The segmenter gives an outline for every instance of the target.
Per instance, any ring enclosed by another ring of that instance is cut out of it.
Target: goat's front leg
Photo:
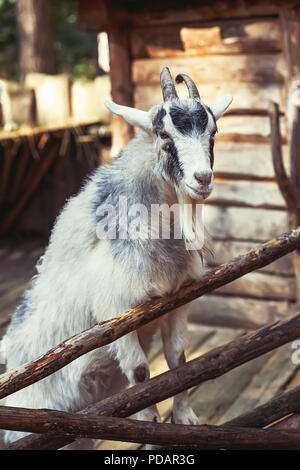
[[[110,349],[115,358],[117,359],[122,372],[125,374],[130,384],[135,385],[148,380],[150,376],[148,361],[139,341],[138,335],[136,331],[133,331],[114,342],[110,345]],[[137,419],[141,420],[159,422],[161,421],[156,405],[154,405],[137,413]]]
[[[184,348],[187,341],[188,334],[187,329],[187,324],[188,308],[184,306],[168,314],[163,320],[161,329],[165,356],[169,367],[172,369],[184,364],[185,360]],[[173,421],[178,424],[190,424],[195,425],[199,424],[198,418],[191,407],[189,401],[188,390],[175,395],[173,403]]]

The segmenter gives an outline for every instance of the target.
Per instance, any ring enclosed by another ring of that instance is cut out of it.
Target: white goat
[[[93,173],[77,196],[71,198],[58,217],[52,232],[49,244],[39,266],[31,289],[25,293],[23,300],[15,313],[2,345],[8,370],[32,360],[67,338],[102,321],[118,316],[131,308],[156,296],[163,296],[175,291],[184,281],[197,279],[202,271],[202,263],[197,251],[186,250],[186,241],[191,239],[182,209],[175,217],[179,218],[183,234],[181,238],[152,238],[144,235],[133,236],[120,215],[115,212],[114,239],[97,236],[105,215],[103,207],[117,211],[120,195],[127,200],[127,217],[133,216],[132,206],[149,209],[154,205],[179,203],[181,210],[184,203],[202,204],[213,188],[213,157],[214,135],[217,131],[216,122],[232,101],[231,95],[226,95],[208,107],[201,100],[194,82],[186,75],[178,75],[176,82],[185,81],[189,91],[189,98],[182,100],[178,98],[168,67],[161,72],[161,82],[164,102],[147,112],[107,102],[107,108],[141,130],[111,165],[100,167]],[[187,308],[183,307],[140,329],[130,333],[107,346],[86,354],[49,377],[7,397],[5,404],[12,406],[77,411],[118,391],[128,382],[133,385],[150,378],[147,357],[154,331],[161,327],[165,355],[170,369],[185,363],[184,349],[187,337]],[[189,405],[187,391],[174,396],[173,418],[176,423],[198,423],[197,417]],[[138,419],[161,421],[155,405],[138,413]],[[6,443],[18,438],[24,434],[6,431]],[[175,219],[170,228],[174,231]]]

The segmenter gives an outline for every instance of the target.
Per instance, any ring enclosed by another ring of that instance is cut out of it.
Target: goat
[[[113,238],[97,236],[97,226],[105,218],[99,207],[117,207],[120,196],[125,197],[129,207],[137,204],[148,209],[153,205],[177,204],[181,207],[188,202],[201,205],[213,189],[214,137],[217,130],[216,122],[230,104],[233,96],[226,95],[208,107],[204,104],[192,79],[183,73],[176,77],[176,83],[185,82],[190,96],[185,99],[179,99],[169,70],[166,66],[161,73],[161,84],[164,101],[147,112],[117,104],[111,101],[106,102],[107,108],[141,130],[110,165],[99,167],[87,180],[79,193],[68,200],[56,221],[45,253],[37,267],[38,273],[33,279],[32,286],[25,294],[13,317],[2,344],[8,370],[32,360],[67,338],[102,321],[112,318],[156,296],[162,296],[175,291],[186,281],[197,279],[203,270],[198,251],[205,252],[205,246],[200,250],[186,250],[186,241],[190,239],[183,210],[177,214],[183,234],[182,238],[118,237],[122,229],[128,235],[119,215],[114,226],[117,236]],[[126,335],[111,344],[87,354],[46,378],[7,397],[6,404],[12,406],[77,411],[122,389],[128,382],[132,385],[145,381],[150,377],[147,358],[154,332],[161,328],[165,356],[169,367],[174,368],[185,362],[184,350],[187,339],[187,307],[182,307],[147,325]],[[189,403],[187,391],[174,396],[173,419],[175,423],[198,424],[198,419]],[[161,421],[156,405],[138,413],[138,420]],[[6,430],[5,441],[10,442],[25,434]]]

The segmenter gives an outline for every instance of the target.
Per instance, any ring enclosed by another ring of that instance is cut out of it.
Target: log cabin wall
[[[137,15],[130,33],[134,106],[145,110],[162,101],[159,75],[163,66],[168,65],[173,76],[181,72],[187,73],[195,80],[203,100],[208,104],[227,92],[235,96],[230,110],[218,123],[219,130],[215,147],[215,189],[206,206],[205,213],[206,224],[214,242],[215,256],[207,263],[211,266],[218,265],[289,228],[289,215],[275,180],[271,155],[269,118],[266,113],[270,100],[278,102],[282,113],[286,111],[288,72],[287,58],[284,49],[282,17],[278,12],[248,17],[232,19],[226,18],[201,21],[201,9],[193,14],[178,12],[174,15],[155,17],[149,14],[147,24]],[[197,321],[219,324],[225,324],[251,328],[269,321],[289,308],[296,300],[296,283],[291,255],[257,272],[248,275],[195,302],[192,309],[192,318]],[[288,166],[288,127],[285,115],[281,120],[285,159]],[[183,85],[177,88],[183,97],[186,92]]]
[[[299,66],[299,1],[291,0],[217,0],[213,1],[189,0],[184,3],[174,0],[153,0],[150,4],[133,0],[81,0],[79,4],[80,22],[83,27],[99,31],[108,31],[110,46],[114,46],[115,37],[110,32],[120,29],[120,24],[125,25],[126,36],[117,46],[129,49],[128,53],[111,55],[112,98],[117,101],[120,91],[124,104],[146,110],[162,100],[159,79],[161,68],[168,65],[174,77],[179,72],[190,74],[197,84],[202,98],[208,104],[224,94],[231,93],[235,97],[229,111],[219,122],[215,150],[215,189],[205,208],[206,224],[214,243],[215,257],[207,263],[211,266],[219,264],[288,229],[290,225],[289,214],[276,182],[271,158],[270,127],[267,111],[270,100],[277,102],[282,112],[281,129],[286,167],[289,167],[289,128],[287,116],[289,90],[296,60]],[[191,319],[204,322],[252,328],[272,320],[296,302],[297,288],[292,256],[288,256],[265,268],[242,278],[194,303]],[[132,82],[128,83],[128,72],[122,84],[114,76],[114,71],[127,70],[130,64]],[[113,142],[118,140],[118,129],[111,128]],[[179,86],[178,91],[184,95],[184,86]]]

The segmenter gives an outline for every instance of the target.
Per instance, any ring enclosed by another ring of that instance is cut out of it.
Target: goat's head
[[[153,135],[156,140],[156,147],[158,156],[156,169],[161,177],[176,188],[186,193],[194,199],[204,199],[208,197],[213,187],[213,168],[214,158],[213,151],[215,134],[217,130],[216,122],[231,103],[232,95],[225,95],[209,106],[205,105],[200,98],[196,85],[190,77],[184,74],[176,76],[176,83],[185,82],[189,92],[189,99],[179,99],[169,70],[166,66],[161,73],[161,83],[164,102],[160,105],[155,106],[148,112],[116,104],[110,101],[104,103],[112,112],[122,117],[132,125],[140,128]]]

